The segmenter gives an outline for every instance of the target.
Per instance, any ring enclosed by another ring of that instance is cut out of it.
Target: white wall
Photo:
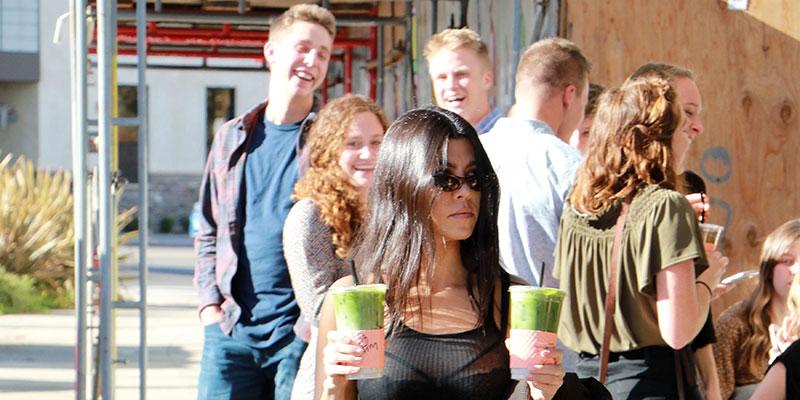
[[[40,39],[39,43],[40,55],[40,79],[38,85],[38,130],[40,139],[38,143],[38,165],[49,168],[71,168],[70,93],[70,72],[68,23],[64,22],[61,33],[61,40],[57,45],[52,42],[56,21],[59,16],[68,12],[68,2],[64,0],[55,1],[51,0],[42,0],[40,4]]]
[[[146,73],[149,109],[149,146],[150,172],[166,174],[201,174],[207,153],[206,142],[206,89],[210,87],[235,89],[235,111],[237,115],[245,112],[266,97],[268,73],[264,71],[235,71],[150,69]],[[136,70],[132,68],[121,68],[119,72],[119,85],[134,85],[136,81]]]
[[[38,5],[38,0],[0,0],[0,50],[11,52],[17,52],[34,53],[38,51],[37,32],[37,18],[36,14]]]

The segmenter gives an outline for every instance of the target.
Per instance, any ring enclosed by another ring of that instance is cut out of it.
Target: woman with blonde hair
[[[303,356],[296,380],[303,383],[293,387],[292,399],[314,399],[314,387],[308,383],[314,381],[317,317],[326,292],[333,282],[350,273],[346,261],[353,238],[361,223],[366,205],[366,195],[371,183],[378,150],[388,123],[383,111],[371,100],[363,96],[348,94],[329,103],[321,110],[309,133],[307,148],[309,169],[296,184],[293,198],[296,202],[287,217],[284,228],[284,252],[296,298],[301,310],[301,318],[295,328],[299,335],[310,343]]]
[[[799,267],[797,263],[800,258],[800,219],[795,219],[785,223],[768,235],[762,247],[760,259],[758,284],[748,299],[736,303],[720,315],[715,326],[718,338],[718,342],[714,349],[715,358],[719,373],[722,395],[724,399],[732,398],[736,399],[749,397],[764,377],[770,361],[771,338],[770,325],[780,326],[788,314],[788,300],[793,277]]]
[[[610,90],[602,96],[591,132],[592,140],[561,220],[554,273],[567,293],[558,336],[571,350],[581,353],[576,369],[580,377],[594,376],[607,359],[607,387],[616,399],[677,398],[682,391],[687,399],[702,398],[698,388],[682,377],[694,376],[695,369],[691,359],[678,358],[674,349],[681,349],[693,339],[705,321],[711,300],[711,289],[717,285],[727,260],[718,252],[703,245],[694,211],[685,197],[676,191],[676,175],[682,172],[690,140],[684,126],[686,122],[675,90],[667,80],[657,77],[643,77],[628,81],[621,88]],[[682,375],[675,374],[678,365]]]

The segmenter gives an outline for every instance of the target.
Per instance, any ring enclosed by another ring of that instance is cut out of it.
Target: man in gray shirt
[[[565,199],[573,184],[576,172],[582,160],[581,153],[567,143],[571,134],[581,123],[588,95],[588,76],[591,67],[590,63],[575,44],[563,38],[549,38],[534,43],[521,56],[516,74],[515,91],[516,101],[508,118],[501,118],[481,139],[499,179],[501,194],[498,220],[501,260],[506,270],[535,285],[558,287],[558,283],[551,275],[554,249]]]

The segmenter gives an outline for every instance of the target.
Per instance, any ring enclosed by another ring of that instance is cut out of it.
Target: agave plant
[[[13,158],[9,153],[0,162],[0,263],[9,272],[20,275],[28,275],[54,288],[69,285],[74,273],[74,245],[73,202],[70,173],[62,170],[53,171],[35,168],[32,162],[21,156],[12,162]],[[117,217],[117,226],[125,226],[133,217],[136,209],[128,209]],[[120,239],[126,240],[132,236],[128,233]]]

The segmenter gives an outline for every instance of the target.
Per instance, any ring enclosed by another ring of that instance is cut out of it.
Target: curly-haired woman
[[[326,292],[333,282],[349,273],[345,259],[349,252],[352,240],[362,220],[368,189],[371,184],[377,153],[388,125],[385,115],[373,101],[361,95],[345,95],[327,104],[320,112],[309,133],[308,143],[309,169],[295,187],[294,200],[298,202],[291,209],[284,226],[284,252],[297,301],[301,309],[301,318],[296,329],[301,336],[309,340],[308,350],[303,356],[296,380],[307,384],[294,385],[292,399],[310,399],[314,397],[313,389],[315,362],[317,316]]]
[[[723,399],[734,398],[748,398],[752,395],[757,383],[763,380],[769,364],[769,352],[771,345],[769,328],[771,323],[779,326],[788,313],[787,301],[789,297],[792,280],[800,253],[800,219],[795,219],[785,223],[768,235],[762,247],[759,270],[759,280],[756,288],[748,299],[738,302],[721,314],[715,325],[718,337],[718,343],[714,350],[716,362],[718,368]]]
[[[611,269],[618,269],[615,309],[610,327],[608,375],[607,387],[617,399],[655,399],[676,398],[679,390],[690,398],[702,398],[697,386],[679,383],[675,373],[675,349],[681,349],[692,340],[705,322],[711,299],[711,288],[717,286],[727,260],[719,253],[703,246],[696,217],[687,199],[676,191],[676,174],[681,174],[690,139],[684,127],[686,122],[675,88],[666,80],[655,76],[629,80],[621,88],[610,90],[601,97],[585,162],[582,166],[562,217],[555,257],[554,274],[567,294],[558,337],[572,350],[580,353],[577,370],[579,376],[594,376],[598,371],[601,346],[604,340],[604,306]],[[621,227],[616,265],[612,265],[616,228]],[[687,376],[694,374],[694,364],[688,363]]]

